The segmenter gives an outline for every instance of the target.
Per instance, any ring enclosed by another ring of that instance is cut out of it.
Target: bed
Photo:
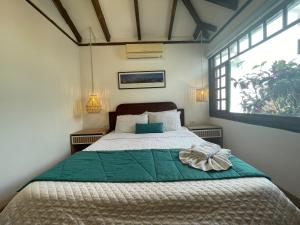
[[[29,184],[16,195],[0,215],[0,224],[123,224],[248,224],[262,224],[295,225],[300,224],[300,211],[269,179],[262,177],[249,177],[244,178],[213,180],[164,182],[80,182],[58,181],[36,181]],[[200,144],[206,142],[183,127],[176,131],[171,131],[159,134],[146,134],[138,135],[130,133],[114,133],[117,115],[138,114],[148,111],[154,112],[177,109],[176,104],[169,102],[159,103],[123,104],[118,106],[115,112],[109,114],[111,132],[84,150],[85,152],[125,150],[158,149],[188,148],[192,144]],[[184,109],[178,109],[181,113],[181,124],[184,125]]]

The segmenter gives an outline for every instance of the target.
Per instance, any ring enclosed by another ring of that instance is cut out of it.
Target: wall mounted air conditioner
[[[153,58],[162,58],[163,54],[163,44],[127,44],[126,47],[127,58],[130,59],[134,59]]]

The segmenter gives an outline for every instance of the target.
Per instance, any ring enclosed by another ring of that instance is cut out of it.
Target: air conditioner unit
[[[163,44],[127,44],[126,47],[127,58],[129,59],[133,59],[152,58],[162,58],[163,54]]]

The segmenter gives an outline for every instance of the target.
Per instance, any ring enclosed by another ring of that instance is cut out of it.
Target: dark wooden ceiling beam
[[[214,25],[207,23],[203,22],[198,15],[195,9],[190,0],[182,0],[183,3],[189,12],[193,19],[197,25],[197,26],[193,35],[194,39],[197,39],[200,35],[200,31],[202,31],[203,35],[207,40],[209,37],[209,35],[208,30],[213,32],[217,31],[217,27]]]
[[[98,19],[103,32],[107,42],[110,42],[111,36],[108,29],[104,16],[102,12],[101,6],[100,5],[99,0],[91,0],[92,3]]]
[[[197,25],[197,26],[194,32],[193,36],[194,40],[199,40],[203,41],[205,38],[207,41],[210,37],[210,35],[208,31],[207,30],[203,30],[203,28],[201,31],[200,25]],[[202,38],[201,36],[202,33]]]
[[[182,1],[192,17],[197,25],[200,25],[201,29],[208,30],[215,32],[217,29],[218,28],[214,25],[208,23],[202,22],[196,11],[190,0],[182,0]]]
[[[63,6],[60,0],[52,0],[52,1],[65,21],[68,25],[76,38],[78,42],[81,42],[82,40],[82,38],[74,24],[71,19],[67,12]]]
[[[173,0],[172,8],[171,13],[170,23],[169,28],[168,36],[168,40],[171,40],[172,36],[172,33],[174,21],[176,11],[177,5],[178,0]]]
[[[136,20],[136,24],[137,32],[138,40],[141,40],[141,33],[140,24],[139,9],[138,0],[134,0],[135,16]]]
[[[239,4],[238,0],[205,0],[207,1],[221,6],[232,10],[237,10],[238,8],[238,2]]]

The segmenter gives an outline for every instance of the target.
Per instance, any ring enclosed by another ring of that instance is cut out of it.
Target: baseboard
[[[300,199],[298,198],[294,195],[282,188],[278,186],[285,194],[300,210]]]

